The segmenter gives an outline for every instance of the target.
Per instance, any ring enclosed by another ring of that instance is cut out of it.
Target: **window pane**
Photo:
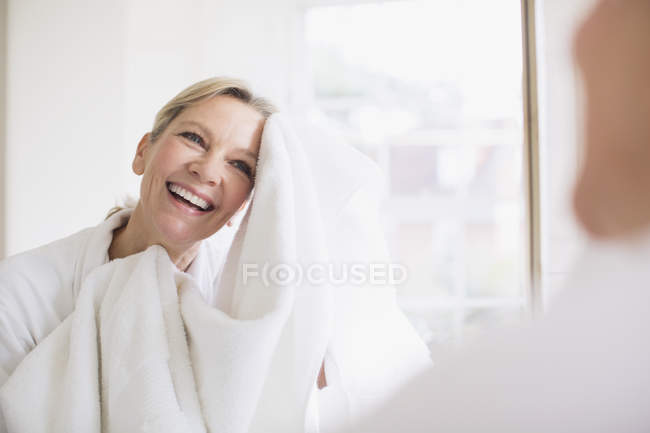
[[[414,324],[431,346],[456,340],[468,331],[502,321],[505,311],[517,318],[524,304],[523,279],[527,254],[525,250],[524,192],[522,151],[523,145],[521,29],[519,2],[508,0],[431,0],[386,2],[314,7],[306,13],[305,29],[309,50],[315,104],[321,113],[345,133],[351,143],[376,161],[387,176],[383,208],[386,219],[388,241],[393,260],[408,266],[410,278],[398,287],[399,302]]]

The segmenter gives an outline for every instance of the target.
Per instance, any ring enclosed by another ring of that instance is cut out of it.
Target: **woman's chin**
[[[196,231],[194,227],[190,227],[185,223],[176,219],[166,218],[156,224],[163,244],[177,247],[186,246],[190,246],[201,240],[200,236]]]
[[[220,221],[204,221],[200,224],[181,218],[174,214],[160,212],[153,220],[159,236],[165,245],[173,246],[176,248],[189,247],[217,232],[225,224]],[[213,230],[206,230],[209,228]]]

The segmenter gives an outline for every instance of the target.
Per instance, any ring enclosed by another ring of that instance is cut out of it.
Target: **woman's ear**
[[[137,175],[142,175],[144,172],[146,164],[145,156],[147,150],[151,144],[150,139],[150,133],[146,133],[141,139],[137,147],[135,156],[132,163],[132,168],[133,172]]]

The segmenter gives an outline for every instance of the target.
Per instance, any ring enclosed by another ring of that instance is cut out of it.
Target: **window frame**
[[[522,86],[524,126],[524,175],[528,182],[526,198],[527,203],[528,255],[529,253],[527,274],[529,281],[527,291],[529,310],[535,315],[541,314],[543,307],[543,298],[541,280],[542,271],[541,266],[541,245],[540,178],[539,174],[540,164],[538,96],[536,21],[536,0],[521,0],[522,24],[523,75]]]

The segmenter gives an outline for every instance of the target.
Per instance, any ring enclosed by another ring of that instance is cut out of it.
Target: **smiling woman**
[[[202,241],[215,233],[246,205],[253,189],[262,132],[266,119],[276,110],[271,103],[253,95],[243,82],[235,79],[217,77],[198,82],[179,93],[158,112],[151,132],[146,133],[138,143],[132,165],[133,172],[141,177],[140,198],[134,208],[112,208],[103,223],[41,247],[8,258],[0,263],[0,384],[4,383],[23,359],[55,330],[77,308],[78,298],[86,276],[104,265],[141,253],[154,245],[162,246],[178,269],[209,284],[214,282],[215,272],[208,266],[200,267],[196,259]],[[5,430],[0,410],[0,433]],[[211,255],[207,260],[218,260]]]
[[[272,106],[262,99],[253,97],[243,84],[231,80],[213,79],[198,83],[180,94],[166,105],[157,116],[152,132],[144,135],[138,145],[132,167],[135,174],[141,175],[140,200],[126,226],[117,229],[109,250],[110,259],[125,257],[156,244],[164,246],[173,261],[180,270],[186,270],[197,254],[199,242],[215,233],[245,206],[254,185],[255,169],[264,122],[273,110]]]
[[[429,366],[428,350],[396,306],[393,284],[373,273],[357,283],[331,275],[321,282],[310,273],[303,279],[284,281],[280,275],[265,273],[260,280],[245,272],[252,266],[285,270],[327,263],[344,270],[351,263],[386,261],[373,190],[377,183],[376,165],[347,145],[313,136],[301,141],[289,123],[266,100],[256,97],[238,80],[214,78],[193,85],[173,98],[157,115],[151,132],[144,134],[136,147],[131,170],[141,178],[139,199],[135,205],[111,210],[104,223],[0,262],[0,431],[66,432],[73,431],[139,432],[144,431],[313,432],[331,429],[368,410],[415,373]],[[251,201],[230,247],[213,236]]]

